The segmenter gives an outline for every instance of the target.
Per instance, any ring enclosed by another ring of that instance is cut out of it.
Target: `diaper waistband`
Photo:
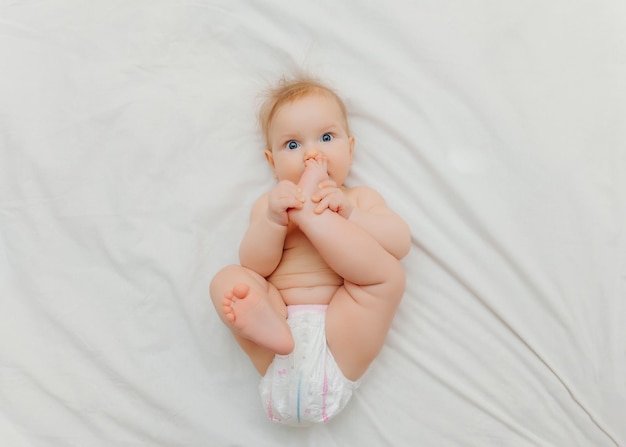
[[[287,305],[287,316],[289,317],[301,312],[318,313],[325,313],[329,305],[319,304],[305,304],[303,305]]]

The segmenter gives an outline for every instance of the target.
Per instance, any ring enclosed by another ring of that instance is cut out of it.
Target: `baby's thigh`
[[[334,295],[328,307],[326,318],[326,336],[328,345],[338,365],[346,377],[350,380],[358,380],[381,350],[401,297],[392,293],[387,297],[376,295],[371,295],[368,289],[347,282]]]

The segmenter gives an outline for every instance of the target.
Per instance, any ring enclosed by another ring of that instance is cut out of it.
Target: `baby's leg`
[[[334,295],[329,305],[326,316],[326,335],[328,345],[339,367],[347,378],[354,381],[361,377],[379,353],[383,346],[395,313],[404,291],[404,276],[394,273],[387,282],[376,285],[359,285],[347,282]]]
[[[225,268],[216,274],[211,283],[210,294],[214,305],[219,316],[226,326],[230,328],[241,347],[248,355],[260,373],[264,374],[275,354],[287,354],[293,350],[294,341],[286,321],[286,307],[278,291],[261,276],[250,270],[236,265],[232,265]]]
[[[405,284],[404,271],[399,261],[385,250],[378,242],[365,231],[350,221],[329,210],[321,214],[314,214],[314,204],[307,200],[302,210],[292,211],[291,217],[296,222],[331,268],[344,278],[344,286],[339,289],[331,301],[327,312],[326,331],[328,344],[339,366],[348,379],[355,380],[363,374],[382,347],[396,310],[404,292]],[[325,175],[323,163],[309,162],[299,185],[306,196],[310,196]]]

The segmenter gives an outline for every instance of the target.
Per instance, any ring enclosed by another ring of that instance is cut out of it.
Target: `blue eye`
[[[328,133],[324,133],[326,134],[322,135],[321,140],[323,142],[330,142],[333,138],[334,137],[330,134]]]
[[[287,148],[291,150],[299,149],[300,145],[297,141],[292,140],[288,142],[287,141],[286,148]]]

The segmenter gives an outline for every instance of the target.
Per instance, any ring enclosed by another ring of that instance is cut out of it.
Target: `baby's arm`
[[[249,226],[240,245],[239,256],[241,265],[254,271],[264,277],[269,276],[277,267],[282,257],[284,242],[288,227],[288,221],[287,208],[301,208],[303,199],[296,185],[290,182],[285,181],[279,183],[268,193],[260,197],[254,205],[251,214]]]
[[[387,207],[386,203],[380,194],[371,188],[363,187],[358,187],[356,194],[356,206],[353,208],[348,220],[359,226],[369,233],[372,237],[380,243],[383,248],[398,259],[402,258],[407,254],[410,249],[411,240],[410,229],[403,219]]]

